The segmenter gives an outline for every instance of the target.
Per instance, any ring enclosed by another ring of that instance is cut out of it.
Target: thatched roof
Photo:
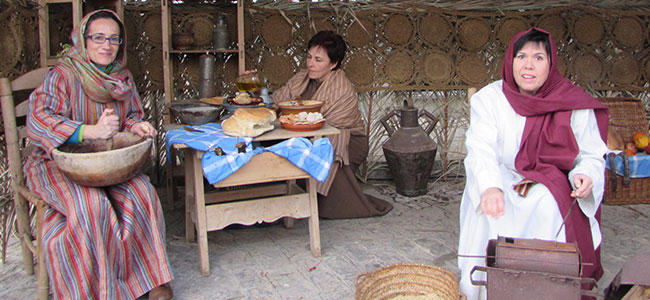
[[[253,5],[258,7],[279,9],[286,10],[313,9],[317,10],[320,9],[329,10],[347,7],[357,10],[390,9],[390,8],[403,9],[405,5],[413,4],[420,5],[431,6],[444,9],[457,10],[488,11],[513,10],[535,10],[573,5],[580,5],[610,9],[641,9],[650,10],[650,2],[646,0],[630,0],[626,1],[606,0],[547,0],[543,1],[529,0],[504,0],[496,1],[474,0],[438,0],[434,1],[416,0],[401,0],[396,1],[388,0],[368,0],[350,1],[346,0],[336,1],[320,1],[316,2],[306,1],[298,1],[258,0]]]
[[[573,5],[580,5],[608,9],[637,9],[650,10],[650,1],[644,0],[627,0],[623,1],[611,0],[496,0],[437,0],[431,1],[417,0],[320,0],[315,2],[310,0],[253,0],[252,6],[271,9],[292,10],[302,10],[306,9],[319,10],[336,10],[342,8],[349,8],[356,10],[391,9],[403,9],[405,5],[415,4],[453,10],[488,11],[527,10],[535,10]],[[10,4],[24,6],[37,6],[37,0],[0,0],[0,6]],[[169,0],[175,3],[197,3],[197,2],[218,4],[236,2],[232,0]],[[160,6],[160,0],[125,0],[128,5]],[[248,3],[252,1],[244,0]]]

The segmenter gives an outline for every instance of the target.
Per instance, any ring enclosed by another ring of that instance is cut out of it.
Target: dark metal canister
[[[216,57],[212,55],[208,54],[204,54],[200,56],[199,66],[200,70],[199,77],[199,98],[207,98],[216,96],[216,78],[215,73]]]
[[[427,193],[427,184],[433,165],[437,148],[433,140],[429,137],[429,133],[434,129],[437,119],[427,111],[424,110],[419,113],[417,108],[409,105],[405,101],[404,106],[398,114],[396,109],[381,119],[381,123],[387,131],[390,137],[382,146],[384,154],[395,183],[397,192],[406,196],[418,196]],[[396,131],[389,125],[388,120],[395,115],[400,115],[400,126]],[[420,126],[418,120],[421,115],[426,115],[430,120],[429,125],[424,131]]]

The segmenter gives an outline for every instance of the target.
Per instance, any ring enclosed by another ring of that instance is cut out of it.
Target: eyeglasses
[[[101,34],[95,34],[93,35],[88,35],[85,37],[89,39],[93,42],[99,44],[103,44],[107,39],[111,45],[120,45],[123,41],[121,37],[117,36],[115,36],[107,37]]]

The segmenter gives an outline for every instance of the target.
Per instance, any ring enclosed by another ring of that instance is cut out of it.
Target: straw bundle
[[[370,273],[361,273],[355,279],[356,292],[355,295],[355,300],[412,299],[423,299],[458,300],[460,296],[456,279],[454,275],[443,269],[434,266],[419,264],[396,264],[380,268]]]

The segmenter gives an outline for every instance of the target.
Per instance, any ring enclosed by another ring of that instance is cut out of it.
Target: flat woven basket
[[[640,100],[633,98],[600,98],[599,101],[609,108],[609,129],[617,134],[622,138],[624,142],[631,142],[633,135],[637,132],[648,133],[649,124],[646,115],[644,106]],[[610,170],[606,170],[605,196],[603,200],[604,204],[620,205],[625,204],[650,204],[650,178],[635,178],[627,179],[622,176],[616,174]],[[607,163],[609,164],[610,157],[607,157]]]
[[[359,274],[355,279],[356,292],[355,295],[355,300],[385,300],[390,299],[401,300],[414,299],[447,300],[456,300],[461,299],[456,278],[452,273],[438,267],[420,264],[395,264],[380,268],[372,272]]]

